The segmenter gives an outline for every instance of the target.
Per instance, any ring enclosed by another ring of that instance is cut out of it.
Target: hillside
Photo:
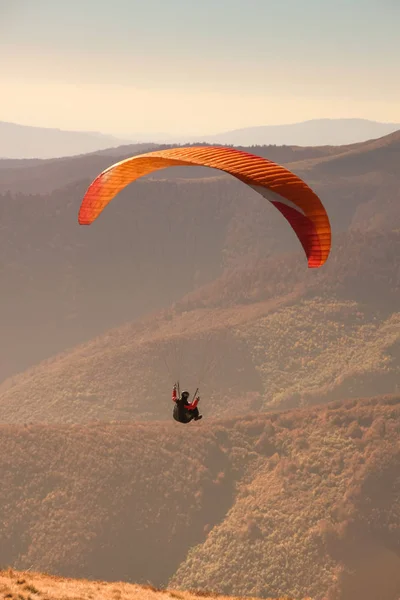
[[[290,228],[276,211],[267,206],[263,198],[236,180],[205,170],[192,169],[183,179],[184,168],[161,171],[158,179],[138,181],[122,193],[107,209],[101,219],[89,228],[78,228],[77,221],[79,204],[89,182],[100,170],[122,156],[99,154],[43,162],[30,166],[10,166],[0,170],[0,185],[4,191],[0,198],[0,268],[3,292],[0,296],[0,328],[6,341],[0,348],[0,381],[41,361],[117,326],[141,317],[146,313],[166,308],[186,294],[220,277],[224,271],[251,266],[266,258],[294,252],[300,257],[301,252]],[[393,166],[399,154],[395,138],[390,136],[380,141],[382,156],[377,170],[361,174],[356,164],[349,170],[346,161],[360,155],[366,147],[366,157],[376,152],[376,142],[344,148],[307,149],[301,148],[257,148],[256,152],[289,164],[313,186],[320,195],[330,215],[335,240],[339,233],[348,230],[385,232],[399,227],[399,180]],[[354,152],[332,169],[329,176],[318,171],[319,157]],[[281,286],[287,289],[292,281],[275,268],[268,276],[275,281],[277,296]],[[335,261],[335,244],[326,268]],[[361,256],[360,245],[357,241],[356,256]],[[127,147],[125,157],[133,150]]]
[[[55,354],[146,313],[168,307],[188,292],[219,276],[223,267],[223,249],[233,218],[244,211],[248,192],[245,187],[212,179],[206,181],[138,182],[133,191],[137,196],[133,203],[130,190],[122,194],[95,227],[83,228],[77,225],[77,215],[85,185],[75,184],[46,196],[3,196],[0,201],[0,269],[2,280],[2,292],[0,296],[0,328],[7,343],[0,347],[0,380]],[[270,212],[270,227],[282,218]],[[269,238],[261,241],[265,248],[273,246]],[[281,247],[290,236],[287,230],[281,242]],[[182,255],[182,243],[186,251]]]
[[[10,600],[29,600],[34,594],[47,600],[91,600],[95,598],[99,600],[164,600],[172,598],[180,600],[196,600],[199,596],[213,600],[217,597],[221,600],[236,600],[232,598],[210,594],[191,592],[180,592],[173,590],[160,590],[150,585],[143,586],[122,582],[108,583],[110,582],[69,579],[28,571],[21,572],[10,569],[0,571],[0,591],[4,598],[10,598]],[[291,600],[287,598],[281,600]]]
[[[29,158],[36,159],[75,155],[121,145],[124,141],[113,136],[101,134],[96,132],[70,131],[48,128],[29,126],[0,121],[0,158],[21,159]]]
[[[184,590],[195,589],[245,596],[310,598],[336,600],[397,600],[400,590],[399,522],[400,446],[400,396],[334,403],[324,407],[219,420],[203,420],[199,426],[183,427],[176,423],[118,423],[65,426],[0,426],[0,461],[2,524],[0,531],[0,563],[18,569],[34,569],[64,576],[141,583]]]
[[[276,407],[299,406],[348,397],[399,392],[400,370],[400,315],[399,311],[400,279],[397,260],[400,253],[400,234],[354,233],[337,240],[336,255],[324,271],[304,273],[301,258],[272,259],[250,267],[227,272],[213,283],[204,286],[175,304],[172,308],[109,331],[87,343],[53,358],[22,374],[5,381],[0,391],[0,420],[9,423],[40,422],[56,423],[60,422],[79,423],[94,419],[170,419],[169,398],[172,381],[180,377],[186,387],[201,387],[205,415],[243,414],[251,407],[264,411]]]
[[[256,593],[262,596],[276,590],[296,596],[306,591],[312,597],[344,600],[356,598],[394,600],[400,592],[400,503],[400,454],[398,409],[381,412],[370,407],[379,405],[373,400],[369,402],[339,403],[317,411],[282,415],[262,430],[254,450],[270,457],[268,461],[260,461],[236,499],[235,503],[223,522],[212,529],[203,543],[192,549],[170,584],[185,587],[189,584],[200,587],[206,584],[217,591],[228,589],[235,594]],[[242,430],[257,430],[256,419],[241,425]],[[279,439],[286,451],[284,459],[277,448]],[[385,522],[388,528],[384,532],[377,523]],[[384,443],[375,441],[383,435],[388,437]],[[388,400],[388,406],[400,400]],[[366,440],[376,438],[371,446]]]
[[[311,159],[305,159],[301,164],[298,160],[297,166],[306,170],[315,170],[326,175],[334,174],[341,170],[342,175],[355,176],[368,174],[379,172],[384,170],[387,175],[397,175],[398,156],[400,149],[400,130],[389,135],[375,140],[371,140],[362,144],[349,145],[342,148],[343,151],[325,155]]]

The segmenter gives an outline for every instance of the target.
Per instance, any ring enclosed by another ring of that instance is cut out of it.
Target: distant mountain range
[[[121,145],[127,141],[113,136],[95,132],[73,131],[68,131],[57,129],[27,126],[0,121],[0,158],[11,158],[15,159],[28,158],[38,158],[42,159],[83,154]]]
[[[31,158],[42,159],[76,155],[94,152],[131,143],[160,143],[169,144],[204,143],[240,146],[270,145],[311,146],[328,146],[358,143],[384,136],[400,129],[400,123],[383,123],[361,119],[318,119],[292,124],[251,127],[210,135],[201,135],[184,137],[168,134],[127,134],[124,139],[96,132],[74,131],[27,126],[4,122],[0,122],[0,158],[16,159]]]
[[[308,146],[341,145],[357,143],[377,138],[394,132],[400,129],[400,123],[383,123],[361,119],[318,119],[293,124],[252,127],[240,129],[207,137],[205,141],[212,143],[216,143],[240,146],[245,145],[289,145]]]

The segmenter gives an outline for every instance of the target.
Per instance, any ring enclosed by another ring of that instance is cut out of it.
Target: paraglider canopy
[[[109,202],[124,188],[137,179],[152,172],[172,166],[202,166],[220,170],[232,175],[254,189],[274,205],[285,217],[295,232],[302,245],[307,257],[309,268],[320,268],[327,260],[331,246],[331,229],[327,214],[319,198],[303,180],[285,168],[264,158],[232,148],[207,146],[193,146],[176,148],[152,152],[135,156],[114,164],[100,174],[89,187],[84,197],[80,208],[78,220],[81,225],[89,225],[99,216]]]

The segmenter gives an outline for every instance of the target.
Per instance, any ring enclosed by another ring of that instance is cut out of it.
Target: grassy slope
[[[187,357],[183,361],[184,383],[195,385],[205,356],[207,372],[202,385],[204,413],[210,415],[239,414],[251,408],[262,409],[303,405],[342,397],[395,391],[400,377],[399,351],[400,319],[397,313],[382,321],[373,318],[354,302],[315,300],[302,301],[270,313],[270,303],[261,303],[244,310],[227,309],[219,312],[199,311],[166,323],[154,321],[142,335],[138,326],[133,325],[106,335],[60,358],[56,358],[12,381],[0,396],[0,417],[3,422],[15,423],[42,422],[55,423],[60,422],[79,423],[97,419],[169,419],[171,410],[169,398],[172,380],[162,359],[173,365],[175,352]],[[229,327],[212,330],[204,337],[210,324],[217,328],[216,318],[220,327],[225,320]]]

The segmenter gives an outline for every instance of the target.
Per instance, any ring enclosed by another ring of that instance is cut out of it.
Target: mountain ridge
[[[400,129],[400,123],[382,123],[365,119],[339,119],[315,119],[291,124],[256,126],[210,135],[184,136],[127,135],[123,138],[98,132],[65,130],[56,128],[32,126],[0,121],[0,158],[11,160],[15,159],[32,160],[70,156],[107,151],[112,155],[114,149],[121,145],[148,146],[198,144],[204,143],[243,146],[294,146],[317,147],[350,145],[381,137]]]

